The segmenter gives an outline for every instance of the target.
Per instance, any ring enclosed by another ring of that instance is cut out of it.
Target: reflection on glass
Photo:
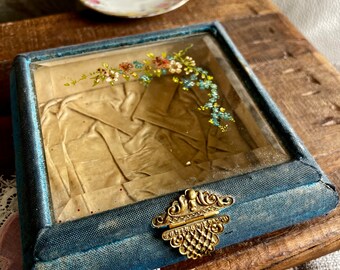
[[[118,49],[92,54],[34,63],[32,67],[39,106],[49,180],[55,218],[57,222],[64,222],[172,192],[285,162],[290,159],[248,95],[213,38],[205,34],[134,47]],[[223,132],[209,123],[210,112],[196,110],[208,100],[207,93],[198,88],[188,91],[184,91],[168,77],[157,78],[146,88],[137,81],[119,82],[114,86],[102,85],[92,86],[92,82],[88,80],[82,81],[74,87],[65,87],[63,83],[93,70],[106,62],[111,64],[143,59],[148,52],[158,54],[177,51],[186,47],[193,44],[188,54],[196,60],[196,64],[210,71],[219,87],[222,99],[221,104],[234,115],[235,123],[231,123],[227,132]]]

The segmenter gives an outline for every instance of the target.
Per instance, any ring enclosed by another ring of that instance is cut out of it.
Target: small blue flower
[[[232,121],[233,119],[233,118],[230,113],[224,113],[221,115],[221,119],[228,121]]]
[[[151,78],[146,75],[142,75],[140,78],[140,80],[145,84],[143,85],[147,85],[151,82]]]
[[[209,88],[212,84],[212,82],[208,80],[200,80],[198,83],[199,88],[202,90],[209,89]]]
[[[211,82],[210,87],[212,90],[217,90],[217,85],[212,83]]]
[[[212,89],[211,92],[211,97],[217,100],[218,98],[219,100],[219,96],[217,91]]]
[[[133,61],[133,63],[135,67],[135,68],[139,69],[144,67],[144,64],[138,61]]]
[[[213,83],[212,82],[211,80],[206,80],[208,81],[204,81],[206,82],[206,86],[207,88],[211,87]]]
[[[200,89],[203,90],[205,89],[204,81],[200,80],[197,84],[197,87],[198,85]]]
[[[219,126],[220,124],[218,120],[218,116],[215,114],[213,113],[211,114],[212,118],[212,124],[216,126]]]
[[[195,84],[195,83],[188,79],[184,79],[182,81],[183,83],[183,87],[188,88],[188,89],[194,86]]]
[[[196,74],[192,74],[190,77],[190,80],[195,81],[197,80],[197,75]]]
[[[161,71],[163,75],[166,75],[167,74],[167,70],[166,69],[162,69]]]

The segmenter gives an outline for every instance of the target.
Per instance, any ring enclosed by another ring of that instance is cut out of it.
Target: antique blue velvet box
[[[176,29],[29,53],[16,56],[11,75],[11,92],[20,216],[25,269],[152,269],[188,259],[195,259],[218,249],[325,214],[337,205],[338,196],[334,188],[292,129],[220,24],[216,22]],[[107,63],[119,65],[120,69],[111,69]],[[227,130],[219,124],[226,119],[228,126]],[[142,75],[139,79],[133,68],[138,68]],[[157,67],[150,71],[148,65]]]

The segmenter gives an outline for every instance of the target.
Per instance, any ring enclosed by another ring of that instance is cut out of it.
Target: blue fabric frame
[[[23,252],[26,269],[151,269],[181,261],[186,259],[161,239],[162,230],[151,228],[151,219],[163,211],[180,193],[174,193],[108,211],[77,220],[58,224],[53,220],[47,174],[35,92],[30,69],[30,64],[38,61],[155,41],[201,33],[210,33],[220,44],[253,99],[263,112],[267,120],[283,143],[292,158],[290,162],[200,186],[199,189],[234,196],[236,203],[224,211],[231,217],[231,222],[225,226],[218,248],[236,243],[327,213],[338,204],[338,196],[334,187],[320,169],[261,84],[220,23],[215,22],[206,24],[190,26],[177,29],[120,38],[18,55],[15,60],[11,75],[11,95],[16,159],[18,194],[22,232]]]

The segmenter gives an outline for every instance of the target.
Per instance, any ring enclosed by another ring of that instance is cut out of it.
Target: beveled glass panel
[[[216,41],[208,33],[142,45],[115,49],[83,55],[33,63],[32,68],[39,107],[47,167],[55,220],[61,222],[75,219],[201,184],[215,181],[289,161],[289,156],[236,75]],[[140,61],[146,58],[146,54],[150,52],[160,56],[162,52],[172,53],[188,47],[191,43],[193,46],[187,53],[195,60],[197,65],[209,71],[218,87],[221,98],[220,102],[234,117],[236,123],[230,123],[228,130],[224,132],[209,123],[210,112],[196,109],[208,100],[207,92],[195,87],[189,91],[184,91],[168,76],[157,78],[146,88],[136,80],[125,81],[120,80],[113,86],[102,84],[92,87],[92,80],[81,81],[75,86],[67,87],[63,85],[72,78],[77,78],[98,68],[105,62],[115,66],[122,62]]]

